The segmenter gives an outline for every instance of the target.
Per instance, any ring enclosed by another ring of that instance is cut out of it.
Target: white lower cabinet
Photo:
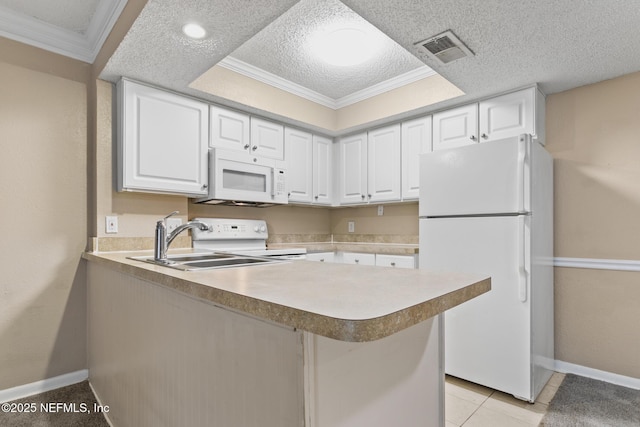
[[[375,259],[377,255],[370,253],[362,253],[348,252],[344,252],[341,257],[342,263],[346,264],[363,265],[368,265],[372,266],[376,265]]]
[[[335,259],[335,253],[333,252],[319,252],[317,253],[307,253],[306,258],[306,260],[311,261],[324,262],[331,263],[336,262]]]
[[[376,259],[375,266],[389,267],[400,268],[412,269],[416,268],[416,259],[414,256],[406,255],[395,255],[377,254]]]
[[[349,252],[319,252],[315,253],[307,253],[306,258],[309,261],[314,261],[334,263],[340,263],[358,265],[365,265],[387,267],[412,269],[417,268],[417,257],[410,255],[395,255]]]

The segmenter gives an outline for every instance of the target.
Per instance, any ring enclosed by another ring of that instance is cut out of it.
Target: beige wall
[[[326,129],[332,130],[336,129],[336,119],[334,110],[272,86],[220,66],[216,65],[190,84],[192,88],[246,105]]]
[[[193,82],[189,87],[246,105],[296,120],[332,132],[340,132],[371,122],[414,110],[462,95],[462,91],[439,75],[431,76],[345,107],[335,110],[248,77],[220,66],[214,66]]]
[[[337,130],[342,130],[414,110],[463,95],[463,92],[440,75],[434,75],[364,100],[337,110]]]
[[[555,189],[555,257],[640,260],[640,115],[640,72],[549,96],[546,105],[547,132],[547,149],[554,155]],[[556,359],[640,379],[640,333],[637,326],[640,322],[640,273],[570,268],[556,268],[555,294],[556,338]]]
[[[112,105],[115,101],[112,84],[104,81],[97,81],[97,113],[96,170],[96,221],[97,237],[154,237],[155,222],[173,211],[180,211],[179,217],[186,221],[188,214],[188,201],[186,197],[115,191],[115,178],[113,174],[115,167],[115,135],[113,135],[113,112]],[[114,215],[118,217],[118,234],[106,234],[105,215]]]
[[[383,216],[378,216],[378,205],[335,209],[330,211],[331,225],[331,233],[335,235],[348,235],[348,221],[355,221],[355,230],[354,234],[361,235],[389,235],[408,236],[415,237],[417,242],[418,230],[418,202],[414,203],[396,204],[383,205]]]
[[[86,131],[87,116],[86,87],[87,65],[55,55],[0,39],[0,140],[2,147],[0,174],[0,197],[2,209],[0,257],[2,268],[0,282],[0,390],[29,383],[86,368],[85,268],[80,256],[85,247],[87,222]]]

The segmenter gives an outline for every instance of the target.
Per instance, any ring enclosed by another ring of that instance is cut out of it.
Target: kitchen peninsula
[[[257,266],[183,272],[126,258],[149,253],[84,253],[88,262],[89,376],[100,403],[110,406],[109,418],[115,426],[188,425],[347,427],[400,425],[407,426],[443,426],[442,312],[490,290],[490,279],[460,274],[296,261]]]

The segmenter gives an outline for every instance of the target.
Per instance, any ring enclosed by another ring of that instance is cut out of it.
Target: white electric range
[[[214,218],[195,218],[210,226],[209,230],[192,229],[192,240],[194,249],[222,252],[230,252],[236,254],[269,257],[279,259],[306,259],[306,248],[267,249],[268,228],[265,220]]]

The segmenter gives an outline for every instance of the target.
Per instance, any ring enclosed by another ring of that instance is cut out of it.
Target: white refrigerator
[[[552,374],[554,358],[553,249],[553,162],[548,152],[528,135],[423,154],[420,160],[420,237],[419,266],[424,269],[479,273],[491,276],[491,291],[445,312],[445,373],[507,393],[527,401],[534,401]]]

